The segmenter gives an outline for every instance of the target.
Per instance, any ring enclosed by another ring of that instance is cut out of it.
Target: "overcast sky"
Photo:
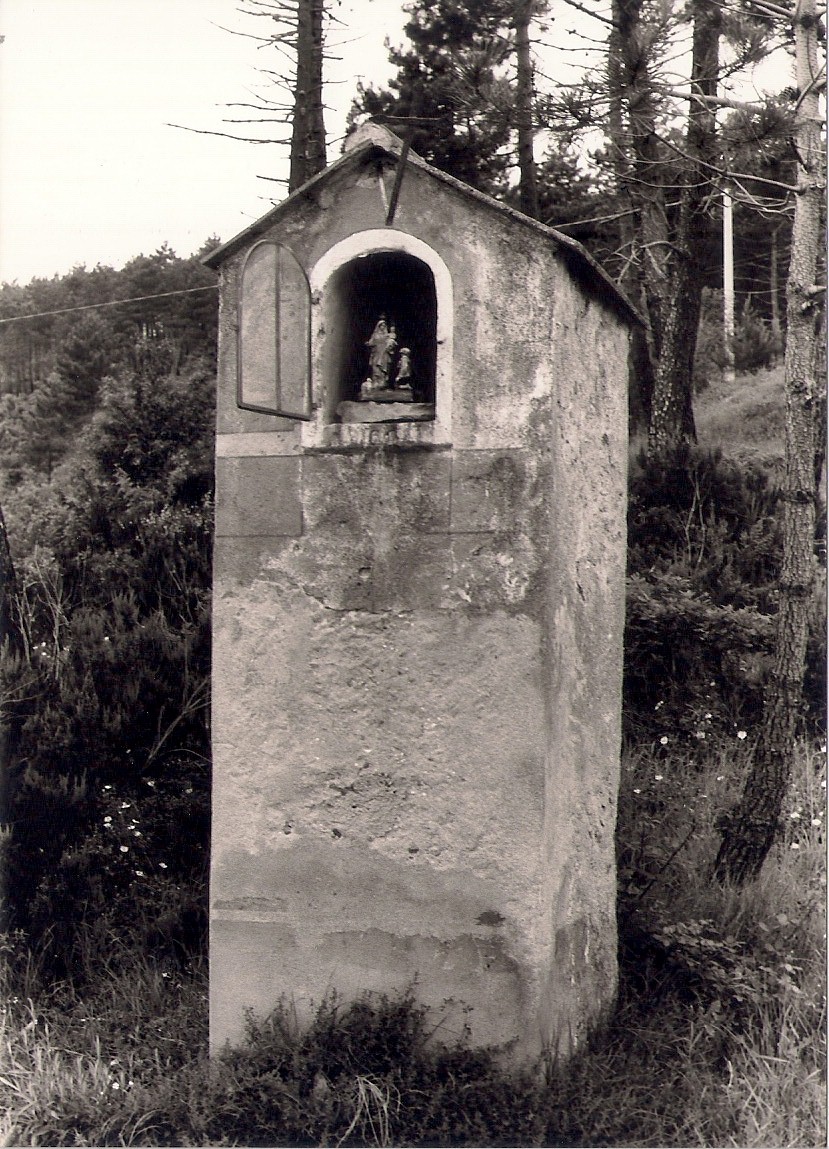
[[[256,66],[278,67],[252,40],[222,29],[257,31],[264,21],[247,20],[238,13],[240,0],[0,0],[0,211],[0,280],[24,283],[33,277],[64,273],[79,264],[120,266],[135,255],[153,252],[166,240],[180,256],[190,255],[212,234],[226,240],[262,214],[285,192],[256,177],[287,175],[287,151],[270,145],[255,146],[165,126],[172,122],[200,129],[241,131],[220,122],[231,114],[227,102],[248,100],[253,89],[266,90]],[[350,29],[332,34],[331,43],[351,37],[339,50],[344,62],[327,66],[327,99],[337,107],[326,114],[329,136],[341,136],[357,76],[382,83],[391,75],[383,38],[402,43],[402,0],[344,0],[335,11]],[[340,153],[337,142],[328,148],[330,159]]]
[[[268,90],[256,67],[278,68],[272,49],[262,50],[252,39],[226,31],[259,32],[267,22],[240,15],[241,0],[0,0],[0,205],[0,281],[28,282],[32,277],[63,274],[74,266],[121,265],[138,254],[149,254],[167,241],[180,257],[193,253],[213,234],[226,241],[265,212],[285,189],[257,177],[287,176],[287,149],[271,145],[252,145],[168,126],[246,132],[221,121],[236,113],[225,105]],[[383,40],[403,44],[403,0],[332,0],[332,8],[344,26],[329,35],[329,49],[342,59],[326,66],[326,88],[329,161],[336,158],[357,79],[384,85],[392,74]],[[586,64],[586,42],[575,28],[580,14],[561,0],[551,0],[546,30],[540,33],[541,74],[563,79],[571,67]],[[790,64],[785,58],[768,85],[775,90],[790,81]],[[557,49],[543,48],[544,41],[556,41]]]

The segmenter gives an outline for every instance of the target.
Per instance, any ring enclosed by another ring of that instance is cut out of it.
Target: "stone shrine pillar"
[[[547,230],[414,168],[405,178],[396,228],[372,223],[377,185],[347,158],[318,178],[331,197],[294,197],[211,261],[222,270],[213,659],[214,814],[211,887],[211,1041],[215,1048],[240,1036],[247,1007],[263,1015],[286,997],[306,1019],[327,993],[414,990],[418,998],[471,1029],[473,1043],[512,1042],[518,1060],[570,1050],[614,997],[616,982],[614,823],[618,770],[625,541],[626,383],[629,318],[572,272]],[[261,381],[262,362],[292,400],[291,418],[244,399]],[[295,366],[302,360],[307,325],[307,377]],[[290,265],[290,287],[272,271]]]

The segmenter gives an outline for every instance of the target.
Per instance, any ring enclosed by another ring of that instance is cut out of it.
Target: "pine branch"
[[[197,134],[206,134],[224,138],[228,138],[242,142],[260,144],[276,144],[283,145],[291,141],[284,139],[261,139],[239,136],[229,133],[205,129],[198,129],[183,125],[167,122],[165,126],[187,131]]]

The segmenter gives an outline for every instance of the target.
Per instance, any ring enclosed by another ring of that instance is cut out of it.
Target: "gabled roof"
[[[529,228],[541,234],[558,249],[572,275],[586,287],[599,295],[628,321],[641,324],[642,320],[634,307],[611,277],[576,240],[475,189],[452,176],[430,165],[410,149],[405,160],[439,182],[509,218],[521,226]],[[349,168],[361,166],[366,159],[383,156],[398,160],[403,149],[403,141],[383,125],[370,122],[358,128],[346,141],[346,151],[342,157],[313,177],[259,219],[205,257],[202,262],[215,270],[228,258],[254,242],[307,194]]]

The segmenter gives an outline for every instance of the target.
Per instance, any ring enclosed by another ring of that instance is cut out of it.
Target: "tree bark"
[[[516,39],[517,80],[516,87],[516,122],[518,141],[519,179],[519,200],[521,211],[536,220],[539,215],[536,169],[534,155],[533,94],[533,74],[530,45],[529,27],[534,7],[534,0],[522,0],[517,7],[514,20]]]
[[[8,699],[7,663],[19,650],[18,632],[15,627],[11,604],[15,583],[15,575],[3,515],[0,507],[0,832],[4,832],[10,821],[11,773],[15,739],[15,722]],[[8,892],[6,886],[6,868],[4,860],[0,855],[0,933],[8,930]]]
[[[719,45],[722,20],[721,0],[694,0],[692,7],[694,21],[692,51],[691,90],[702,98],[690,101],[686,145],[690,160],[686,167],[681,195],[679,221],[668,264],[667,313],[663,316],[661,345],[654,383],[648,441],[648,452],[653,457],[663,456],[682,442],[694,442],[696,438],[692,404],[693,364],[702,298],[702,269],[700,265],[698,231],[706,226],[706,209],[710,188],[710,167],[717,159],[715,104],[705,97],[716,96],[719,73]]]
[[[771,324],[771,331],[775,346],[775,355],[778,355],[783,346],[783,337],[780,313],[780,303],[778,237],[782,225],[778,224],[771,230],[769,286],[770,290]]]
[[[649,417],[653,382],[661,350],[663,302],[667,291],[668,224],[665,207],[665,189],[662,177],[664,162],[657,129],[659,112],[657,96],[650,72],[654,35],[643,18],[643,0],[613,0],[609,60],[610,127],[617,183],[634,214],[626,218],[622,239],[628,251],[630,292],[646,322],[647,361],[644,365],[644,405]]]
[[[297,0],[296,77],[288,190],[290,194],[324,168],[326,164],[325,133],[322,96],[323,34],[323,0]]]
[[[822,240],[822,210],[825,187],[818,91],[813,79],[819,75],[817,63],[817,20],[815,0],[799,0],[794,20],[797,81],[800,97],[795,119],[795,146],[799,160],[790,267],[787,284],[787,332],[785,362],[786,419],[786,466],[783,493],[783,555],[780,579],[774,666],[765,705],[761,735],[747,781],[737,806],[723,821],[721,843],[714,867],[718,880],[742,884],[757,876],[778,834],[782,806],[790,776],[791,757],[802,714],[802,693],[810,608],[815,582],[814,530],[815,526],[815,471],[817,415],[822,406],[816,371],[822,297],[814,291]]]

